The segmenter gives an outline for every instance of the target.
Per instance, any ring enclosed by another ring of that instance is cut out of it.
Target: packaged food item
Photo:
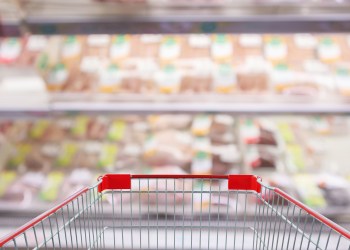
[[[337,67],[335,73],[335,77],[334,75],[336,87],[339,93],[343,96],[350,96],[350,66],[348,65],[342,65]]]
[[[263,40],[262,36],[259,34],[240,34],[238,38],[238,47],[237,52],[240,56],[244,58],[244,57],[254,55],[261,56],[262,52],[262,48]]]
[[[340,176],[334,175],[328,173],[326,174],[322,174],[316,177],[318,185],[318,186],[322,191],[324,197],[330,207],[335,206],[344,207],[348,207],[350,204],[350,184],[344,177]]]
[[[96,140],[101,140],[105,138],[106,138],[108,123],[108,119],[105,117],[100,116],[98,117],[94,117],[88,121],[88,129],[87,136],[89,139]]]
[[[2,197],[9,186],[15,181],[17,177],[17,173],[14,171],[4,170],[6,171],[1,172],[0,177],[0,198]]]
[[[158,34],[142,34],[144,35],[137,36],[133,36],[133,50],[130,52],[135,53],[132,55],[136,57],[147,58],[154,58],[158,57],[159,47],[162,41],[162,35]]]
[[[36,120],[32,125],[29,131],[29,137],[34,140],[43,140],[45,135],[46,131],[50,125],[50,121],[48,120]]]
[[[186,35],[187,41],[187,43],[184,43],[182,57],[185,58],[206,58],[210,56],[210,52],[211,40],[210,36],[205,34],[192,34],[187,36]]]
[[[190,162],[192,158],[192,136],[188,133],[176,130],[162,130],[149,136],[144,143],[143,150],[143,159],[145,163],[151,166],[169,166],[167,165],[177,166],[185,168],[188,167]]]
[[[99,75],[99,88],[100,92],[107,93],[112,93],[116,92],[121,89],[120,88],[123,76],[123,72],[120,67],[116,64],[112,63],[102,69]]]
[[[245,162],[249,167],[253,169],[253,171],[257,170],[266,169],[276,170],[278,166],[277,165],[277,160],[276,156],[273,151],[268,148],[260,148],[253,146],[252,147],[248,147],[247,152],[245,152]]]
[[[32,66],[36,64],[38,57],[41,52],[45,50],[48,43],[48,41],[47,37],[40,35],[31,35],[27,37],[24,49],[20,56],[18,64],[28,66]]]
[[[192,116],[190,115],[168,115],[162,114],[164,115],[151,115],[147,117],[147,120],[150,125],[150,126],[153,131],[157,131],[167,129],[176,129],[181,130],[189,128],[190,124],[192,120]]]
[[[196,152],[192,160],[191,169],[191,173],[194,174],[210,174],[212,173],[213,163],[211,155],[209,153],[202,151]]]
[[[296,191],[295,184],[291,178],[288,175],[275,172],[276,173],[270,173],[266,175],[261,176],[265,183],[267,183],[271,186],[276,187],[286,192],[296,198],[299,199],[299,198]],[[266,192],[268,193],[263,193],[262,195],[266,201],[270,203],[271,205],[280,206],[288,206],[288,202],[287,202],[283,199],[280,198],[278,194],[275,193],[277,192]]]
[[[65,64],[61,63],[59,63],[49,69],[49,71],[47,75],[46,80],[47,87],[49,91],[59,92],[63,90],[64,86],[66,86],[70,73],[68,68]]]
[[[83,61],[85,57],[88,57],[95,58],[99,60],[103,60],[108,58],[108,51],[110,44],[111,39],[110,35],[104,34],[101,35],[97,34],[91,34],[86,37],[86,43],[84,55],[85,55],[82,59]]]
[[[287,166],[291,172],[299,172],[305,170],[306,166],[304,150],[303,149],[300,145],[296,144],[290,144],[286,146],[286,147],[288,155]]]
[[[222,63],[224,64],[218,64],[214,66],[213,75],[213,83],[214,91],[218,93],[230,93],[237,89],[237,78],[236,73],[233,67],[233,65],[226,63]]]
[[[288,55],[288,62],[298,64],[306,60],[315,59],[316,57],[316,50],[318,42],[316,36],[311,34],[306,33],[302,33],[300,34],[296,34],[289,38],[287,38],[287,41],[290,53]]]
[[[9,38],[2,39],[0,45],[0,64],[10,64],[15,63],[18,59],[21,53],[22,49],[22,40],[19,38],[11,37],[7,37]]]
[[[316,207],[321,208],[326,206],[327,205],[326,201],[323,196],[321,190],[318,188],[317,183],[315,179],[315,176],[308,174],[299,174],[293,177],[294,180],[297,188],[297,191],[299,195],[305,204],[312,207]]]
[[[26,139],[27,137],[28,131],[30,126],[29,122],[28,122],[24,120],[16,120],[15,122],[11,122],[4,126],[7,128],[3,127],[4,128],[1,132],[5,137],[8,141],[13,143],[20,142]],[[4,123],[1,124],[4,125]]]
[[[256,122],[252,119],[247,119],[241,122],[240,131],[240,136],[242,141],[246,144],[254,144],[259,141],[260,134],[260,130],[257,122]]]
[[[85,139],[87,136],[89,120],[90,120],[89,117],[85,116],[79,116],[75,118],[74,123],[71,129],[72,136],[78,139]]]
[[[180,92],[188,94],[199,93],[207,93],[211,91],[212,79],[212,68],[213,68],[211,60],[207,58],[196,59],[188,59],[176,61],[180,68],[183,75],[183,77]]]
[[[77,151],[74,157],[74,159],[72,165],[77,168],[96,169],[98,165],[99,159],[101,152],[101,150],[103,150],[102,144],[100,142],[92,141],[87,141],[82,144],[79,144],[78,147]]]
[[[70,69],[71,71],[69,76],[62,90],[65,92],[76,93],[90,93],[94,91],[95,89],[95,85],[97,78],[96,74],[88,73],[80,71],[80,70],[74,67]]]
[[[123,120],[117,119],[113,121],[112,122],[109,127],[107,133],[107,138],[112,141],[121,141],[123,138],[125,134],[126,127],[126,123]]]
[[[62,45],[61,58],[62,62],[66,65],[70,67],[71,66],[78,64],[80,60],[82,52],[82,42],[80,37],[71,35],[66,37],[65,38]]]
[[[232,117],[233,116],[220,114],[221,115],[215,115],[213,118],[213,122],[210,131],[210,138],[212,142],[217,143],[232,143],[235,139],[235,135],[233,131],[234,122],[234,118]]]
[[[11,185],[7,189],[5,193],[2,198],[4,200],[8,202],[15,203],[20,206],[25,207],[33,204],[33,201],[44,183],[45,179],[45,175],[40,172],[31,171],[27,172]]]
[[[341,50],[339,44],[334,41],[332,37],[321,37],[318,46],[317,51],[319,60],[320,60],[326,63],[333,63],[339,60],[341,56]]]
[[[98,164],[99,167],[103,169],[111,169],[115,166],[117,158],[118,150],[118,149],[117,145],[110,143],[106,143],[104,144],[103,145],[100,154]]]
[[[234,167],[239,165],[241,157],[241,155],[236,144],[217,144],[216,145],[212,145],[211,149],[213,160],[212,174],[216,174],[220,175],[223,174],[227,174],[231,171],[232,171]]]
[[[65,181],[62,186],[60,194],[60,198],[69,196],[77,191],[82,189],[83,188],[91,185],[91,180],[93,179],[93,175],[90,170],[82,168],[77,168],[79,169],[74,169],[65,180]]]
[[[276,124],[278,125],[277,126],[279,131],[284,141],[288,144],[295,143],[296,141],[295,135],[291,126],[288,122],[280,122]]]
[[[23,165],[27,156],[33,149],[32,145],[31,145],[28,143],[22,143],[24,142],[17,144],[15,147],[15,154],[9,160],[8,165],[9,169],[16,169],[20,166]]]
[[[160,93],[169,94],[173,94],[178,92],[180,88],[182,81],[182,75],[179,69],[178,69],[173,65],[168,65],[164,66],[160,71],[156,72],[155,77],[155,82],[158,88]]]
[[[288,55],[288,47],[285,38],[281,36],[268,36],[265,38],[264,53],[265,57],[268,61],[272,62],[276,62],[285,61]]]
[[[123,60],[127,57],[129,56],[131,48],[130,37],[131,36],[125,35],[117,35],[112,38],[112,41],[109,53],[110,54],[110,58],[112,61],[117,63]]]
[[[114,167],[117,170],[126,169],[130,174],[130,171],[134,171],[137,173],[141,173],[143,165],[142,158],[142,147],[139,143],[127,142],[123,148],[122,146],[118,152],[118,160],[115,162]]]
[[[39,195],[40,199],[47,202],[52,202],[57,200],[59,196],[60,190],[60,188],[62,184],[64,179],[64,175],[62,172],[54,171],[48,174]]]
[[[212,57],[215,61],[224,62],[228,61],[232,59],[233,49],[233,38],[229,35],[222,34],[218,34],[213,36],[213,39],[211,47],[211,55]]]
[[[71,166],[72,163],[76,154],[78,151],[78,146],[76,143],[72,142],[64,142],[62,146],[59,153],[58,157],[56,161],[58,168],[66,168],[70,166]]]
[[[197,115],[194,119],[192,123],[191,131],[193,135],[198,136],[205,136],[209,134],[211,126],[212,126],[212,117],[207,115]]]
[[[261,92],[265,91],[269,89],[269,77],[271,69],[271,65],[260,57],[247,57],[245,62],[241,66],[237,67],[237,84],[240,90],[246,92]]]
[[[289,65],[282,63],[278,63],[280,64],[275,65],[272,72],[271,77],[271,83],[274,89],[277,93],[283,93],[285,89],[287,89],[295,84],[296,80],[295,77],[296,73],[292,69],[291,70]]]
[[[179,57],[181,53],[181,44],[180,39],[177,35],[177,37],[172,36],[168,36],[164,37],[159,49],[159,59],[165,62],[170,62],[174,60],[175,59],[179,58]]]

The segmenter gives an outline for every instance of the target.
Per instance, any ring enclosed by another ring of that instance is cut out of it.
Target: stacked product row
[[[299,118],[298,123],[276,118],[238,118],[227,115],[184,115],[120,116],[98,116],[94,117],[80,116],[63,116],[31,121],[27,120],[1,121],[1,149],[0,202],[4,204],[28,206],[35,200],[38,204],[62,199],[80,187],[95,183],[98,176],[106,172],[121,173],[214,174],[251,173],[261,175],[265,181],[293,193],[309,205],[319,208],[330,206],[350,206],[349,181],[337,174],[345,175],[343,170],[347,168],[346,162],[342,162],[341,168],[332,175],[322,175],[323,170],[331,170],[321,167],[327,163],[327,150],[319,151],[309,140],[310,136],[302,137],[306,133],[313,133],[315,137],[327,138],[334,135],[335,131],[345,138],[349,137],[349,125],[346,119],[326,118]]]
[[[43,78],[48,90],[55,92],[82,93],[145,93],[149,94],[204,93],[265,93],[316,96],[321,96],[333,94],[350,95],[350,38],[345,35],[316,35],[306,34],[284,35],[239,35],[218,34],[214,35],[99,35],[77,36],[29,36],[21,38],[5,38],[0,41],[0,65],[6,69],[28,67],[35,68],[39,76]]]

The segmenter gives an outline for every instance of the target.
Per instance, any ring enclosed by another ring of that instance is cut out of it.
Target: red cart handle
[[[106,174],[99,178],[101,181],[98,187],[98,191],[102,192],[106,190],[125,189],[131,189],[131,179],[228,179],[228,190],[239,190],[254,191],[260,194],[261,190],[261,184],[259,183],[260,177],[253,175],[141,175],[119,174]]]

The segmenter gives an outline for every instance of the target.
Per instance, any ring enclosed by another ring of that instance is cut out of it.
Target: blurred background
[[[148,0],[101,1],[87,0],[0,0],[0,235],[4,234],[54,205],[81,187],[96,183],[97,177],[104,173],[114,173],[255,174],[261,176],[265,183],[278,187],[350,230],[350,47],[350,4],[346,1],[269,1],[200,0],[192,1]]]

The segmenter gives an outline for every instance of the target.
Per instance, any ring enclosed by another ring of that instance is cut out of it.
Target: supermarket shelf
[[[350,104],[341,104],[303,103],[225,103],[207,102],[203,103],[197,102],[192,103],[184,102],[167,103],[161,102],[156,103],[142,102],[113,103],[105,102],[98,102],[94,103],[88,102],[58,102],[52,104],[51,107],[52,111],[75,111],[98,112],[138,113],[157,113],[172,112],[180,113],[216,112],[240,114],[312,114],[316,113],[325,114],[350,114]]]
[[[211,113],[252,114],[331,114],[346,115],[350,114],[350,103],[346,100],[333,100],[329,99],[325,100],[302,98],[295,98],[279,96],[272,97],[235,95],[229,96],[212,95],[210,96],[177,95],[173,96],[155,96],[125,95],[116,96],[100,95],[75,95],[60,97],[53,95],[37,95],[1,96],[0,107],[0,116],[12,116],[25,113],[31,114],[75,112],[100,113],[139,113],[143,114],[154,113],[198,113],[202,112]]]
[[[267,1],[245,1],[241,3],[233,1],[221,1],[221,3],[211,4],[193,4],[185,3],[191,1],[180,1],[176,4],[167,4],[163,1],[148,1],[144,3],[124,4],[112,2],[87,1],[83,6],[81,0],[76,3],[61,1],[61,3],[33,0],[26,5],[26,17],[23,23],[26,29],[33,33],[54,34],[80,34],[103,33],[132,33],[136,34],[145,33],[231,33],[269,32],[271,33],[300,32],[350,32],[350,4],[346,2],[341,3],[326,1],[322,3],[314,3],[306,1],[300,2],[293,2],[281,1],[277,2]]]

